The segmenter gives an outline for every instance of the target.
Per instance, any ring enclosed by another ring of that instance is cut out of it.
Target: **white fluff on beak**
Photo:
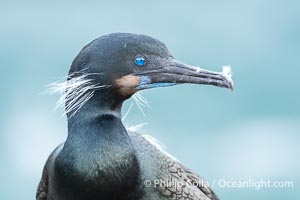
[[[222,74],[232,85],[233,87],[234,85],[232,78],[232,71],[231,66],[223,66],[222,69]]]

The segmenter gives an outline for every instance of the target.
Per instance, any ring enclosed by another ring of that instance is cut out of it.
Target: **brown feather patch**
[[[140,84],[141,80],[141,78],[137,76],[132,75],[128,75],[117,79],[115,81],[116,86],[119,88],[119,92],[124,96],[130,95],[136,92],[135,86],[136,87]]]

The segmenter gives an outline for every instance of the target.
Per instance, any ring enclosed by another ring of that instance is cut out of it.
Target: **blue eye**
[[[141,66],[145,65],[146,61],[145,57],[141,55],[137,55],[135,58],[135,64],[140,67],[143,67]]]

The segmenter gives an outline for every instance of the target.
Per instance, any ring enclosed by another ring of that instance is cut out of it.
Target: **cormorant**
[[[144,89],[175,85],[185,83],[204,84],[233,89],[233,84],[229,71],[213,72],[179,62],[170,53],[165,44],[154,38],[144,35],[125,33],[112,33],[96,39],[83,48],[72,63],[66,83],[63,87],[66,91],[65,102],[64,100],[68,123],[68,136],[65,142],[57,147],[49,157],[45,165],[40,183],[37,190],[36,199],[41,200],[151,200],[187,199],[200,200],[219,199],[202,178],[184,166],[178,161],[158,147],[153,140],[138,133],[126,130],[121,120],[121,110],[123,102],[137,92]]]

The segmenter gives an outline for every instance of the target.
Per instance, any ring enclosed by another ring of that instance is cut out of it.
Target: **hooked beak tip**
[[[231,92],[235,91],[234,90],[234,85],[232,84],[231,83],[230,88]]]

